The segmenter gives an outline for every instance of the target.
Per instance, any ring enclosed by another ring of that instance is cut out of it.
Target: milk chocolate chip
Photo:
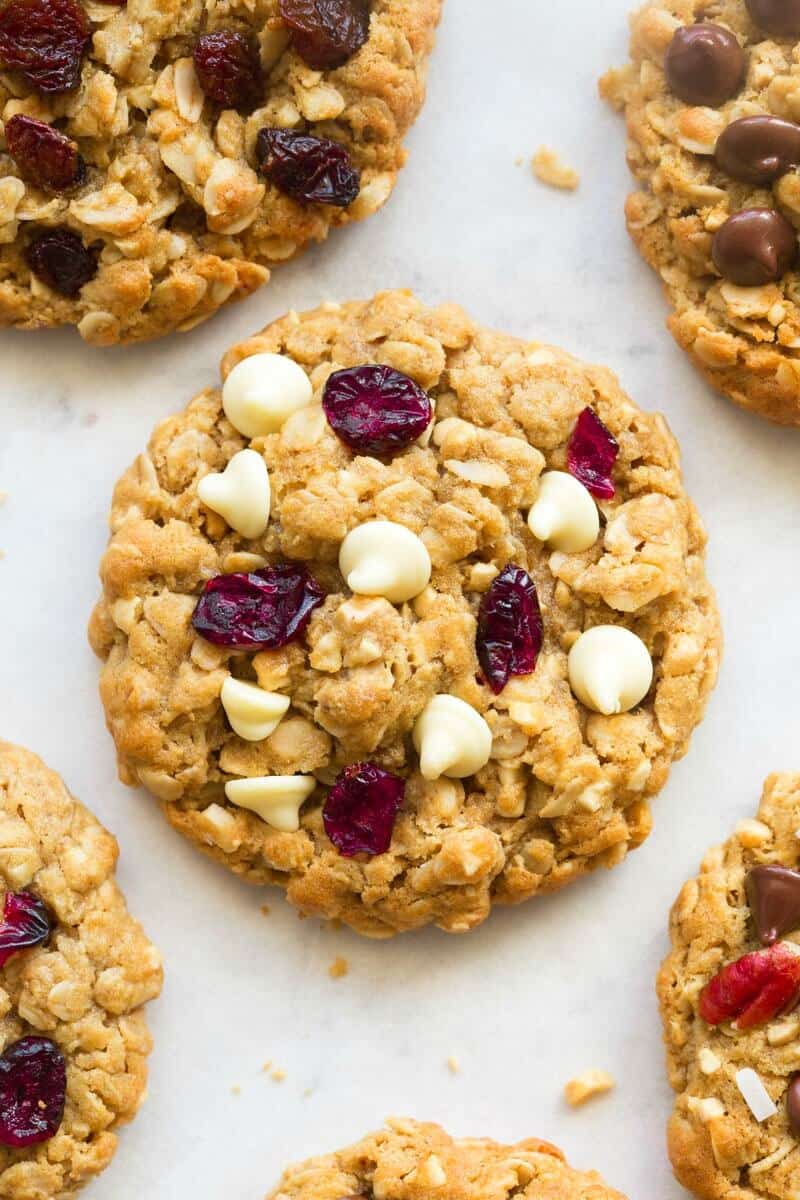
[[[757,933],[762,945],[771,945],[784,934],[800,928],[800,873],[783,867],[770,865],[754,867],[749,873],[746,880],[746,893]]]
[[[724,130],[717,142],[715,154],[718,166],[733,179],[755,184],[770,183],[800,165],[800,125],[772,116],[765,115],[747,117],[733,122]]]
[[[746,7],[754,23],[767,33],[780,36],[791,36],[800,34],[800,0],[746,0]]]
[[[777,211],[764,208],[754,208],[740,211],[729,218],[716,233],[712,245],[712,255],[715,266],[724,279],[742,287],[759,286],[779,280],[794,264],[798,247],[797,235],[792,225]]]
[[[789,1125],[795,1136],[800,1137],[800,1074],[794,1074],[790,1081],[787,1093],[786,1104]]]
[[[665,71],[670,88],[682,100],[692,105],[717,107],[735,95],[742,83],[745,70],[745,55],[735,35],[725,27],[708,23],[680,27],[675,33],[666,54]]]

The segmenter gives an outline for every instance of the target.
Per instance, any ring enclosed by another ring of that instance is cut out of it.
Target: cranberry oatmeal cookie
[[[0,1033],[0,1195],[11,1200],[66,1200],[109,1163],[117,1147],[116,1128],[134,1117],[144,1097],[151,1041],[142,1006],[161,992],[161,958],[130,914],[113,876],[118,850],[115,840],[68,791],[59,777],[28,751],[0,742],[0,871],[5,895],[0,934]]]
[[[408,1119],[391,1119],[386,1127],[348,1148],[289,1167],[267,1200],[363,1200],[377,1195],[386,1200],[425,1200],[433,1193],[445,1200],[624,1200],[620,1193],[609,1188],[595,1172],[582,1172],[569,1167],[559,1149],[535,1138],[511,1146],[504,1146],[487,1139],[452,1139],[438,1125],[421,1123]]]
[[[3,128],[0,156],[0,324],[31,328],[74,323],[87,341],[102,345],[136,341],[195,326],[229,300],[248,295],[269,278],[269,269],[342,224],[369,216],[388,199],[406,155],[401,142],[423,102],[426,65],[442,0],[108,0],[0,0],[0,112]]]
[[[668,324],[674,336],[713,387],[748,409],[781,424],[800,425],[800,269],[797,234],[800,218],[800,4],[797,0],[659,0],[644,7],[632,17],[632,64],[605,76],[600,91],[627,115],[629,165],[639,185],[626,204],[627,227],[642,255],[659,274],[674,310]]]
[[[800,1016],[797,1011],[800,988],[800,773],[783,773],[767,778],[757,818],[740,821],[732,838],[706,855],[699,876],[684,886],[671,914],[672,950],[661,970],[658,982],[671,1083],[678,1095],[669,1127],[669,1150],[677,1179],[701,1198],[733,1200],[792,1198],[800,1194]]]
[[[561,887],[594,867],[615,865],[650,832],[649,806],[701,717],[719,665],[720,635],[715,599],[704,574],[705,533],[682,485],[677,447],[662,417],[641,413],[607,370],[582,365],[561,351],[479,328],[455,305],[427,309],[408,292],[395,292],[280,319],[224,357],[222,390],[210,388],[156,429],[150,445],[116,485],[111,514],[112,538],[101,567],[103,594],[91,620],[90,641],[105,662],[100,689],[123,780],[154,792],[172,824],[215,858],[254,883],[281,885],[302,912],[343,920],[365,934],[384,936],[431,922],[456,933],[481,923],[494,902],[512,903]]]

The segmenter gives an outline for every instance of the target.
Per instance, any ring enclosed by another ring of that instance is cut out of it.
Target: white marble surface
[[[69,332],[1,335],[0,486],[10,492],[0,518],[0,735],[38,750],[121,839],[120,877],[133,909],[165,953],[167,980],[163,998],[149,1009],[156,1040],[149,1101],[123,1138],[115,1163],[89,1194],[123,1200],[255,1200],[271,1186],[285,1162],[353,1140],[392,1112],[441,1120],[454,1132],[512,1140],[536,1134],[562,1145],[576,1164],[595,1166],[632,1199],[673,1200],[681,1194],[665,1160],[663,1127],[669,1109],[653,990],[671,900],[706,848],[755,807],[762,778],[769,770],[797,765],[798,435],[769,427],[715,397],[692,372],[664,330],[665,307],[656,282],[628,245],[620,212],[627,185],[621,122],[595,99],[595,77],[625,54],[627,0],[564,0],[556,7],[527,0],[449,0],[432,68],[428,105],[409,142],[413,154],[385,212],[277,273],[268,289],[191,334],[134,350],[94,351]],[[392,285],[411,285],[430,301],[458,298],[481,322],[557,343],[614,367],[640,405],[664,410],[682,443],[688,483],[711,532],[710,571],[719,590],[728,644],[720,684],[690,752],[655,805],[654,835],[623,867],[493,919],[465,939],[433,931],[378,945],[297,920],[277,891],[265,897],[201,858],[166,827],[152,801],[119,785],[97,697],[97,667],[85,640],[112,483],[145,442],[152,425],[213,380],[222,350],[289,307],[360,295]],[[578,195],[549,192],[515,161],[543,142],[552,142],[584,175]],[[560,1100],[564,1080],[587,1066],[605,1066],[618,1078],[617,1092],[574,1114]],[[349,977],[332,983],[326,967],[340,953],[351,962]],[[271,1083],[260,1070],[267,1058],[287,1070],[285,1083]],[[449,1054],[462,1061],[459,1077],[445,1068]]]

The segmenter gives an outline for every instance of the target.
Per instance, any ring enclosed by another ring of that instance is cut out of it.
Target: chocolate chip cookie
[[[494,903],[513,903],[569,883],[592,868],[614,866],[650,832],[649,801],[665,784],[672,761],[684,753],[716,678],[720,649],[719,615],[704,570],[705,533],[682,483],[677,446],[661,416],[640,412],[607,369],[583,365],[559,350],[482,329],[453,304],[431,309],[404,291],[281,318],[224,357],[222,380],[161,426],[116,487],[111,512],[112,537],[101,566],[103,594],[91,621],[90,640],[103,661],[101,693],[123,780],[153,792],[173,825],[214,858],[256,884],[278,884],[303,913],[342,919],[364,934],[384,936],[431,922],[456,933],[480,924]]]
[[[600,91],[627,115],[628,161],[639,186],[625,204],[628,229],[641,254],[660,275],[674,312],[667,322],[674,336],[712,386],[739,404],[777,423],[800,426],[800,268],[797,231],[800,226],[800,89],[796,63],[800,41],[800,7],[792,0],[659,0],[640,9],[632,19],[631,65],[606,74]]]
[[[426,65],[442,0],[260,0],[243,4],[190,0],[131,0],[122,4],[74,0],[6,0],[0,8],[0,109],[3,131],[0,153],[0,324],[31,329],[73,323],[88,342],[103,345],[136,341],[195,326],[229,300],[245,297],[268,279],[270,270],[340,225],[369,216],[388,199],[405,158],[402,140],[423,102]]]
[[[699,1197],[743,1200],[795,1196],[800,1188],[800,1021],[797,1011],[800,991],[800,773],[774,774],[767,780],[757,817],[740,821],[729,841],[705,855],[699,876],[685,885],[670,916],[672,949],[661,970],[658,983],[671,1084],[678,1095],[669,1127],[669,1151],[677,1179]]]
[[[113,875],[118,851],[115,840],[69,792],[59,777],[28,751],[0,742],[0,874],[4,891],[0,936],[0,1038],[0,1194],[13,1200],[69,1197],[110,1163],[117,1145],[117,1127],[134,1117],[144,1097],[150,1040],[142,1006],[160,993],[162,979],[161,957],[129,914]]]
[[[487,1139],[452,1139],[438,1125],[421,1123],[408,1119],[392,1119],[385,1128],[350,1147],[288,1168],[267,1200],[350,1200],[378,1194],[386,1200],[414,1200],[434,1194],[460,1200],[603,1200],[624,1200],[620,1193],[609,1188],[595,1172],[579,1172],[568,1165],[558,1148],[537,1139],[531,1139],[506,1147]]]

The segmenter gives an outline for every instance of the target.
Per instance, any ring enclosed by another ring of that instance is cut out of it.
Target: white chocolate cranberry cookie
[[[4,892],[0,939],[0,1195],[11,1200],[65,1200],[108,1165],[116,1150],[117,1127],[133,1118],[144,1098],[151,1041],[142,1006],[160,993],[162,979],[161,958],[127,910],[113,875],[118,852],[115,840],[67,790],[60,778],[28,751],[0,742],[0,878]]]
[[[670,1081],[678,1095],[668,1134],[670,1156],[679,1181],[704,1200],[787,1200],[800,1194],[800,1016],[797,1011],[800,989],[800,773],[784,773],[768,777],[756,819],[741,820],[729,841],[706,854],[698,877],[685,884],[671,913],[671,949],[658,978]]]
[[[74,323],[87,341],[103,345],[135,341],[192,328],[229,300],[245,297],[269,278],[269,268],[290,258],[310,242],[323,240],[333,227],[371,215],[388,199],[406,155],[401,143],[424,99],[426,65],[442,0],[121,0],[4,0],[0,16],[0,324],[32,329]]]
[[[800,2],[789,0],[653,0],[632,16],[631,65],[605,76],[600,91],[627,115],[628,162],[639,186],[625,205],[628,229],[641,254],[659,274],[674,310],[668,322],[672,333],[710,383],[733,401],[777,423],[800,426],[800,264],[797,245],[800,226],[800,80],[796,69],[800,45]]]
[[[486,1139],[452,1139],[438,1125],[421,1123],[408,1119],[391,1119],[386,1127],[348,1148],[289,1167],[266,1200],[362,1200],[375,1195],[387,1200],[427,1200],[432,1194],[444,1200],[624,1200],[620,1193],[609,1188],[595,1172],[582,1172],[570,1167],[557,1147],[533,1138],[508,1147]]]
[[[615,865],[650,832],[649,804],[686,748],[716,677],[720,648],[719,616],[704,571],[705,533],[683,487],[676,445],[662,417],[640,412],[606,369],[585,366],[558,350],[479,328],[455,305],[427,309],[408,292],[285,316],[225,356],[222,389],[210,388],[159,428],[113,494],[111,541],[101,567],[103,595],[91,621],[91,644],[105,661],[100,688],[123,779],[154,792],[172,823],[213,857],[256,884],[278,883],[302,912],[341,920],[377,937],[433,922],[454,933],[479,925],[495,902],[511,903],[563,886],[594,867]]]

